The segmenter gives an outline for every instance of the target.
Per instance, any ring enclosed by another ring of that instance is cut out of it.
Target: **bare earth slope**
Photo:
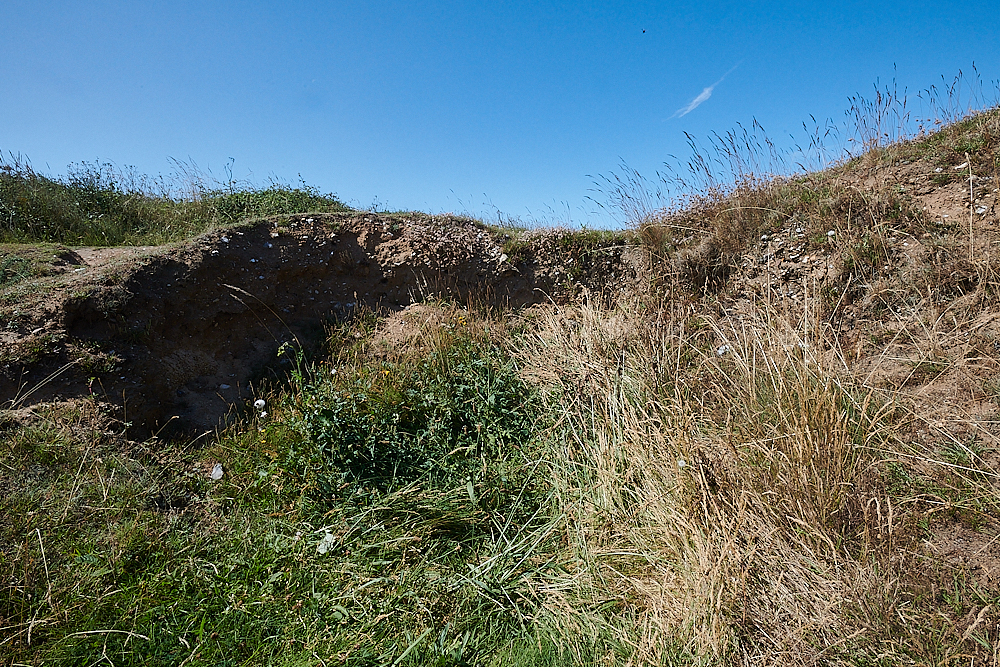
[[[123,408],[125,419],[147,432],[164,428],[185,433],[215,428],[229,411],[252,395],[251,383],[272,366],[290,361],[275,355],[282,343],[311,341],[324,323],[344,318],[360,307],[396,311],[414,302],[437,297],[513,306],[567,298],[586,290],[608,293],[629,288],[642,272],[638,256],[614,236],[545,232],[514,241],[465,218],[411,214],[361,214],[311,214],[274,219],[207,234],[185,244],[153,248],[53,249],[51,256],[35,257],[38,276],[6,287],[0,295],[0,397],[16,406],[92,393],[103,395]],[[27,248],[2,248],[5,257],[29,252]]]

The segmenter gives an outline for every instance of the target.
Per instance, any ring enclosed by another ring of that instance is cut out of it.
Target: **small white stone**
[[[832,238],[836,236],[836,234],[835,230],[830,230],[827,232],[827,236],[831,238]]]
[[[266,404],[265,400],[263,399],[257,399],[254,403],[254,407],[259,410],[263,410],[265,408]]]
[[[723,356],[728,353],[731,349],[729,345],[723,345],[718,348],[716,352],[719,357]]]
[[[956,170],[960,170],[965,168],[968,166],[968,162],[965,162],[953,168]]]

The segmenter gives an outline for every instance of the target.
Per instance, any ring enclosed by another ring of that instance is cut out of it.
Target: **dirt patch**
[[[322,336],[324,323],[346,319],[362,307],[392,312],[434,297],[507,307],[547,301],[565,301],[585,293],[609,295],[633,289],[645,271],[640,252],[617,237],[593,237],[560,231],[534,232],[527,241],[500,234],[471,220],[449,216],[356,214],[315,214],[285,217],[210,233],[185,244],[151,248],[76,249],[60,266],[6,288],[0,298],[0,318],[4,349],[0,362],[0,395],[12,407],[89,394],[119,403],[138,433],[190,433],[217,428],[228,414],[246,404],[264,375],[281,376],[290,355],[276,355],[282,344],[306,345]]]

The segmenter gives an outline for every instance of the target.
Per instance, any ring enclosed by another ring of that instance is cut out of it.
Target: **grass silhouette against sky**
[[[875,81],[896,83],[914,93],[975,64],[987,82],[994,78],[1000,31],[994,2],[705,2],[563,3],[383,2],[53,2],[7,1],[2,11],[6,37],[0,43],[0,149],[29,157],[36,170],[56,175],[80,160],[107,160],[153,174],[171,171],[170,157],[193,164],[224,181],[228,164],[235,178],[258,182],[303,180],[356,206],[489,215],[495,209],[530,220],[602,224],[592,201],[593,175],[612,172],[621,161],[647,174],[671,156],[687,154],[685,132],[701,138],[758,120],[776,142],[801,133],[808,116],[842,121],[851,94],[869,94]]]

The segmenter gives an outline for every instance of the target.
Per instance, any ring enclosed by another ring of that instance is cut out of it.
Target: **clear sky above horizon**
[[[800,136],[808,118],[842,120],[852,94],[871,95],[875,82],[892,82],[913,93],[976,66],[992,100],[1000,70],[1000,5],[997,1],[933,2],[786,1],[577,2],[226,2],[211,0],[52,2],[5,0],[0,8],[4,37],[0,43],[0,151],[27,156],[36,170],[55,176],[77,161],[108,161],[153,175],[172,172],[171,157],[223,178],[230,160],[234,177],[258,183],[303,181],[359,207],[470,213],[491,218],[497,210],[528,222],[605,225],[609,216],[595,204],[594,176],[613,173],[622,161],[646,175],[688,150],[685,132],[701,139],[757,120],[778,144]]]

